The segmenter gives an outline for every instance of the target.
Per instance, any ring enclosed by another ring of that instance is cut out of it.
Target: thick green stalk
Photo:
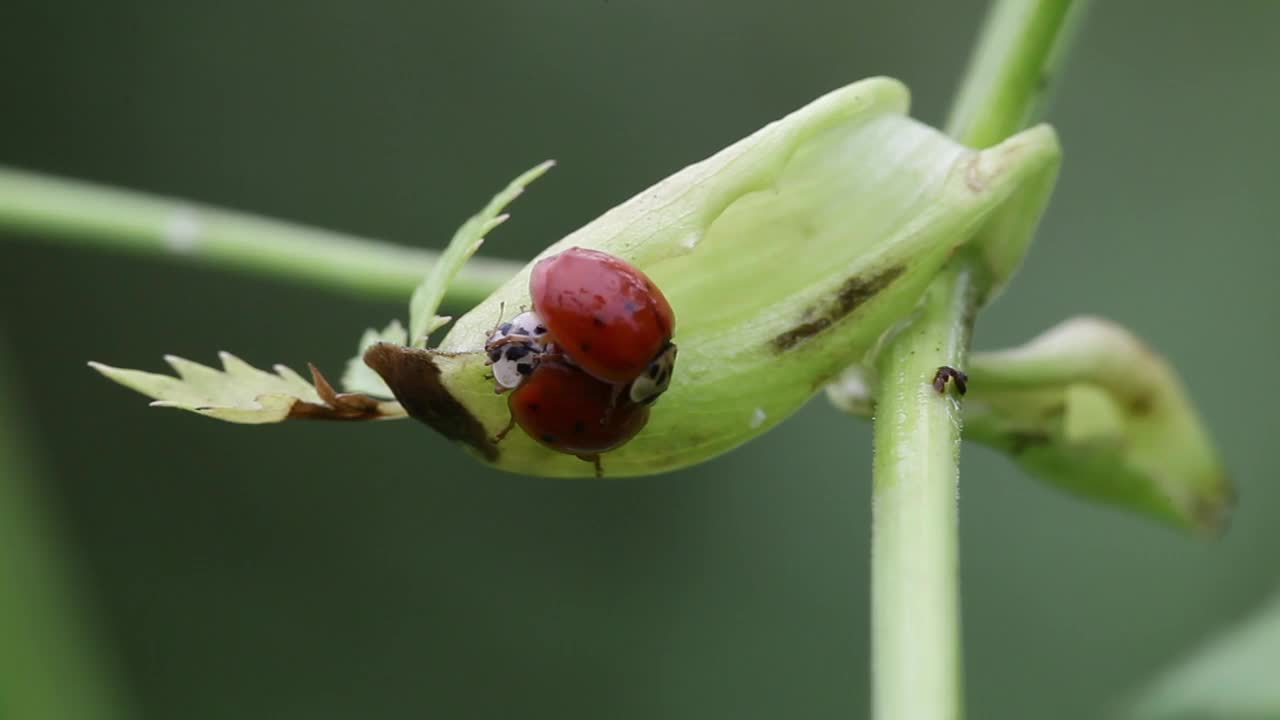
[[[976,308],[977,288],[985,282],[975,254],[960,253],[927,291],[916,318],[890,342],[877,363],[881,381],[877,403],[874,472],[872,571],[874,718],[959,718],[961,713],[960,640],[958,619],[957,492],[961,414],[954,387],[940,395],[931,384],[939,365],[962,366],[969,342],[971,317],[955,313],[955,308]]]
[[[291,278],[321,286],[371,296],[400,299],[409,295],[436,262],[439,254],[180,200],[0,167],[0,231],[17,232],[35,237],[139,254],[164,255],[215,266]],[[449,287],[449,300],[470,305],[482,299],[519,270],[522,264],[474,257]]]
[[[965,367],[975,312],[992,287],[975,253],[959,253],[933,282],[915,316],[886,344],[878,363],[873,504],[872,612],[873,717],[882,720],[905,718],[952,720],[963,715],[958,579],[958,467],[961,421],[953,389],[941,395],[932,388],[933,375],[940,366]],[[966,145],[988,147],[1030,122],[1044,105],[1051,69],[1062,58],[1066,29],[1077,24],[1082,5],[1068,0],[997,0],[993,5],[949,119],[947,131]]]

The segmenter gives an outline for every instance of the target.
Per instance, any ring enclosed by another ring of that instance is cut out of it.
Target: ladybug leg
[[[490,349],[502,348],[508,345],[527,341],[524,337],[516,336],[504,336],[492,340],[487,344]],[[486,365],[492,365],[495,361],[491,358],[486,361]]]
[[[488,380],[495,381],[494,388],[494,393],[500,395],[508,391],[509,389],[497,383],[495,377],[492,372],[484,374],[484,379]]]
[[[514,415],[512,415],[509,420],[508,424],[492,439],[492,443],[496,445],[502,441],[509,433],[514,428],[516,423]]]
[[[601,479],[604,477],[600,453],[587,455],[585,454],[576,456],[581,460],[593,463],[596,478]]]
[[[565,354],[555,345],[548,345],[540,357],[540,361],[559,361],[576,367],[576,365],[569,356]]]
[[[955,368],[948,366],[939,366],[932,381],[932,387],[940,394],[945,393],[948,381],[952,381],[959,394],[963,396],[967,390],[967,374]]]
[[[490,350],[506,347],[507,345],[518,344],[531,345],[530,337],[517,335],[509,335],[492,339],[487,343],[486,348]],[[557,350],[553,349],[548,349],[542,352],[542,356],[560,360],[567,360],[568,356],[561,353]],[[486,361],[485,365],[492,365],[496,361],[490,356]],[[547,346],[551,348],[554,346]]]

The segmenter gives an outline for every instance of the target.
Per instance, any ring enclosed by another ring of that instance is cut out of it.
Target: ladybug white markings
[[[547,350],[547,330],[541,319],[535,312],[527,311],[518,315],[510,321],[500,323],[492,332],[486,342],[485,350],[495,383],[495,392],[500,393],[519,387],[522,382],[533,373],[543,355]]]
[[[676,359],[677,349],[675,345],[669,342],[651,362],[643,373],[632,382],[628,391],[629,398],[635,403],[651,404],[669,387]]]

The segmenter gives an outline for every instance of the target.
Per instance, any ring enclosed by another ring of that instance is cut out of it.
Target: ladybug
[[[500,393],[516,388],[533,373],[541,357],[547,350],[547,331],[539,316],[533,312],[523,312],[508,322],[501,322],[490,334],[486,341],[485,350],[487,356],[486,365],[490,365],[495,385],[495,392]]]
[[[675,326],[674,314],[665,296],[643,272],[624,260],[599,251],[574,247],[537,262],[531,273],[530,290],[534,308],[560,352],[590,375],[606,383],[626,388],[630,400],[640,403],[652,402],[668,386],[675,359],[675,346],[671,341]]]
[[[511,421],[493,440],[500,442],[517,424],[537,442],[552,450],[574,455],[595,465],[597,478],[603,475],[599,455],[624,444],[641,431],[649,418],[649,406],[616,396],[615,386],[600,380],[561,358],[549,354],[542,357],[535,370],[507,396]]]

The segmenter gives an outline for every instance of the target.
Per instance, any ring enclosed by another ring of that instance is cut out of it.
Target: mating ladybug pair
[[[498,393],[511,391],[507,401],[512,421],[494,440],[498,442],[517,424],[541,445],[594,463],[600,475],[600,454],[620,446],[636,435],[647,421],[651,404],[667,389],[672,377],[677,350],[671,341],[675,320],[671,307],[659,289],[643,272],[621,259],[602,252],[574,247],[536,263],[529,284],[534,308],[495,328],[486,340],[485,349]]]

